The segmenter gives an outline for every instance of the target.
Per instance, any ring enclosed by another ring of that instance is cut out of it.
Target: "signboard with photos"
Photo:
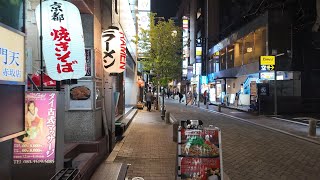
[[[51,164],[55,163],[56,141],[56,126],[57,112],[56,114],[57,106],[57,93],[51,92],[27,92],[25,99],[26,108],[25,117],[25,128],[26,134],[25,134],[14,139],[13,150],[13,164]]]
[[[211,126],[207,127],[203,127],[202,121],[198,120],[189,120],[185,121],[181,121],[181,125],[178,131],[178,179],[197,179],[201,180],[214,179],[223,179],[222,155],[221,136],[221,132],[219,128]]]

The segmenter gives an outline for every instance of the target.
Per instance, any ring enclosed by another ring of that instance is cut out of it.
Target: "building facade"
[[[190,82],[200,88],[200,94],[206,89],[209,93],[209,100],[213,103],[222,103],[226,105],[246,106],[267,114],[295,112],[316,112],[316,107],[319,102],[319,95],[316,91],[318,84],[317,79],[318,75],[316,67],[318,67],[316,50],[318,38],[318,28],[316,28],[316,0],[300,3],[295,0],[285,2],[271,1],[266,2],[261,0],[236,2],[230,0],[222,1],[218,0],[210,1],[205,0],[195,2],[191,0],[182,2],[178,16],[187,15],[190,19],[190,58],[189,65],[194,64],[193,57],[196,62],[200,54],[197,49],[202,49],[201,64],[201,79]],[[274,67],[268,70],[261,68],[261,59],[265,56],[275,56],[275,62]],[[267,95],[258,94],[262,86],[268,90]],[[197,76],[196,65],[194,69],[193,77]],[[191,20],[195,16],[195,26]],[[306,13],[302,15],[300,10]]]

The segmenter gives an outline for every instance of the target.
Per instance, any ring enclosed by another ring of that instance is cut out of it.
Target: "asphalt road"
[[[231,180],[245,180],[249,179],[254,180],[276,180],[280,179],[287,180],[316,180],[320,179],[320,145],[313,143],[291,136],[241,121],[228,117],[206,111],[193,106],[188,106],[167,100],[166,105],[166,110],[170,112],[177,120],[198,119],[203,121],[205,126],[212,125],[220,128],[222,133],[222,151],[224,172],[228,175]],[[233,116],[237,116],[236,112]]]

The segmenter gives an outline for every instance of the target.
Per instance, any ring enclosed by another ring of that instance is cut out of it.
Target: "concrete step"
[[[91,176],[94,172],[96,168],[98,165],[98,153],[80,153],[79,155],[75,157],[72,161],[72,166],[73,168],[77,168],[79,170],[81,178],[81,180],[89,180]]]
[[[115,132],[117,139],[117,140],[121,140],[123,138],[121,138],[126,129],[128,128],[131,122],[137,113],[138,111],[138,109],[133,109],[131,110],[124,116],[115,122],[115,126],[116,126],[115,128],[116,132]]]

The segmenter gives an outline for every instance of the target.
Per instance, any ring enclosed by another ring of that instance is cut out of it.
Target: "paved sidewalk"
[[[172,125],[166,123],[161,119],[159,111],[152,110],[150,113],[145,110],[139,110],[128,129],[126,130],[124,139],[118,143],[106,161],[111,162],[119,162],[132,165],[128,168],[128,173],[127,175],[130,180],[134,177],[141,177],[147,180],[175,180],[176,160],[176,156],[177,148],[176,143],[173,142],[172,137]]]

